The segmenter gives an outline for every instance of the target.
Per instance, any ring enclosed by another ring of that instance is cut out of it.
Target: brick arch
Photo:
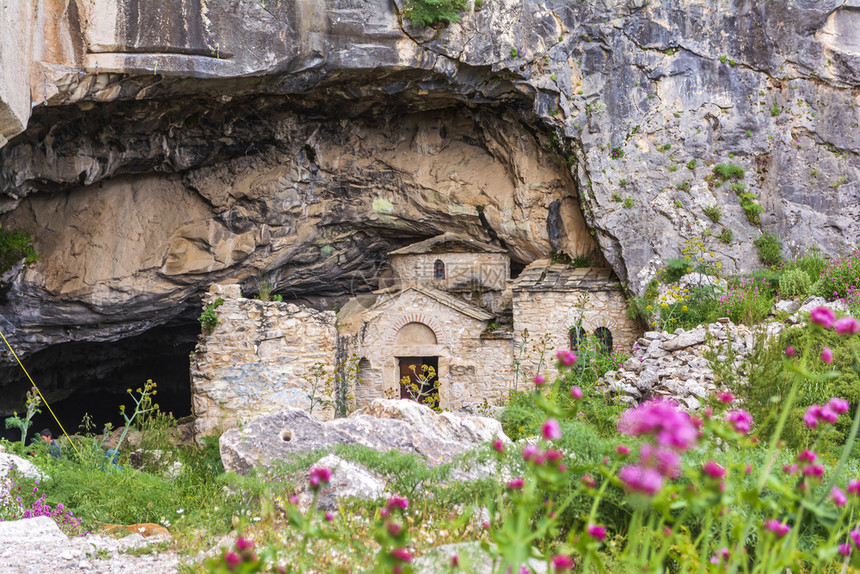
[[[421,312],[406,313],[400,317],[390,326],[387,338],[387,344],[393,347],[396,343],[396,337],[401,328],[407,324],[414,322],[423,324],[427,326],[434,332],[438,345],[448,346],[447,338],[440,324],[431,317]]]

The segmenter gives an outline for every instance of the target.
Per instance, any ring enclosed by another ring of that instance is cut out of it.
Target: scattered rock
[[[16,455],[5,453],[0,453],[0,476],[4,476],[8,475],[10,468],[13,467],[23,476],[30,478],[46,479],[45,473],[29,461]]]
[[[801,306],[800,302],[792,300],[779,300],[774,306],[774,311],[777,312],[792,314],[796,312]]]
[[[448,413],[436,413],[430,408],[409,400],[376,400],[368,407],[346,418],[323,422],[317,421],[300,409],[287,409],[256,419],[241,429],[232,429],[221,435],[220,450],[225,470],[245,474],[252,468],[266,465],[299,453],[330,448],[339,444],[358,444],[382,452],[393,450],[420,455],[432,466],[451,461],[457,456],[479,445],[498,438],[504,442],[509,442],[498,421],[485,417]]]

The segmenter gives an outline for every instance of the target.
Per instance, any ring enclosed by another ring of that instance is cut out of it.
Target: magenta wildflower
[[[830,408],[837,413],[842,414],[848,412],[850,405],[848,401],[844,399],[837,397],[832,397],[829,403]]]
[[[386,523],[386,529],[390,535],[394,537],[398,537],[402,531],[403,527],[401,524],[394,522],[390,521]]]
[[[623,445],[618,445],[616,448],[616,453],[620,455],[625,456],[630,454],[630,450],[627,446]]]
[[[764,526],[772,532],[779,538],[783,537],[790,531],[790,527],[784,523],[774,519],[772,519],[765,522]]]
[[[546,377],[542,374],[538,374],[533,379],[534,383],[536,386],[540,386],[546,383]]]
[[[517,478],[507,483],[507,487],[512,490],[521,490],[524,485],[524,478]]]
[[[523,448],[522,452],[522,456],[525,461],[530,461],[542,453],[540,449],[537,445],[532,444],[528,444]]]
[[[835,486],[831,489],[831,498],[836,506],[845,506],[847,503],[847,497],[844,491]]]
[[[629,409],[623,413],[618,424],[618,431],[633,436],[638,436],[648,434],[654,436],[659,445],[683,451],[692,448],[695,444],[698,435],[697,431],[688,414],[680,410],[675,403],[657,399],[652,399],[635,408]]]
[[[592,524],[588,526],[586,531],[588,535],[596,540],[601,541],[605,540],[606,534],[606,528],[602,526]]]
[[[795,354],[795,350],[793,346],[788,346],[785,351],[785,354],[788,356],[794,356]]]
[[[831,309],[824,307],[816,307],[810,311],[810,320],[814,323],[819,325],[828,330],[833,325],[835,318],[835,314]]]
[[[680,457],[676,452],[670,449],[648,444],[643,444],[640,448],[640,458],[639,465],[653,468],[664,477],[669,478],[674,478],[680,475]]]
[[[581,480],[583,484],[587,486],[589,488],[594,488],[595,484],[595,480],[594,479],[591,475],[587,474],[582,476]]]
[[[255,546],[253,542],[243,537],[238,537],[236,544],[236,548],[241,551],[252,550]]]
[[[820,405],[814,404],[809,406],[806,411],[802,418],[807,426],[810,428],[816,428],[818,425],[819,414],[821,409]]]
[[[560,426],[557,420],[553,418],[550,418],[543,424],[542,429],[542,435],[545,440],[556,440],[562,437]]]
[[[824,347],[820,355],[820,360],[827,364],[831,364],[833,360],[833,354],[832,350],[828,347]]]
[[[742,434],[749,434],[753,420],[753,416],[743,409],[739,409],[726,414],[726,420],[732,423],[734,430]]]
[[[845,317],[836,320],[833,324],[835,332],[841,335],[848,335],[860,333],[860,321],[853,317]]]
[[[492,446],[496,451],[500,453],[504,452],[505,448],[504,445],[501,440],[497,439],[492,442]]]
[[[329,521],[333,521],[334,517],[333,513],[329,512],[326,512],[324,516],[325,520],[331,522]]]
[[[573,559],[567,555],[560,554],[553,557],[551,561],[552,566],[556,572],[564,572],[573,569],[574,565]]]
[[[329,468],[323,467],[313,467],[310,472],[310,477],[309,481],[311,486],[314,490],[318,489],[321,484],[326,484],[331,480],[332,472]]]
[[[400,547],[392,550],[391,555],[396,559],[402,562],[411,562],[412,556],[410,552],[406,548]]]
[[[231,550],[224,557],[228,570],[233,570],[240,564],[242,560],[240,556],[235,552]]]
[[[824,475],[824,470],[823,466],[819,465],[810,465],[803,468],[802,471],[803,475],[819,478]]]
[[[831,424],[836,423],[838,418],[838,413],[828,404],[821,406],[819,413],[819,419]]]
[[[790,465],[784,465],[782,469],[784,472],[790,475],[793,475],[798,469],[799,468],[797,464],[792,464]]]
[[[452,555],[450,560],[450,564],[452,568],[456,568],[459,567],[459,558],[457,554],[453,554],[455,555]]]
[[[623,467],[620,471],[618,476],[628,490],[642,493],[650,495],[654,495],[662,489],[664,481],[663,476],[655,469],[633,465]]]
[[[730,555],[729,549],[726,547],[724,547],[715,552],[715,554],[710,558],[710,563],[718,565],[718,564],[729,559]]]
[[[840,554],[847,556],[851,553],[851,547],[850,543],[843,543],[838,546],[838,550]]]
[[[571,366],[576,363],[578,358],[575,352],[568,350],[559,350],[556,355],[557,358],[560,364],[564,366]]]
[[[849,536],[857,547],[860,548],[860,531],[856,530],[853,530],[849,532]]]
[[[394,509],[406,510],[409,505],[409,501],[407,498],[394,495],[387,502],[386,506],[388,510],[396,510]]]
[[[847,489],[847,493],[855,495],[860,496],[860,479],[851,479],[848,484]]]
[[[582,398],[583,394],[582,390],[577,386],[573,386],[570,392],[571,397],[575,399],[579,399]]]
[[[723,403],[728,404],[733,402],[737,398],[730,392],[721,392],[717,394],[718,399]]]
[[[814,452],[807,449],[801,452],[797,457],[799,462],[807,462],[812,463],[817,460],[817,454]]]
[[[703,464],[703,470],[706,474],[712,478],[720,479],[724,477],[726,473],[726,469],[717,463],[711,460],[710,460]]]

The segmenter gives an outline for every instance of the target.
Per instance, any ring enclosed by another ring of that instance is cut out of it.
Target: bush
[[[428,26],[434,26],[441,23],[459,22],[461,18],[459,14],[466,6],[466,0],[407,0],[404,9],[404,15],[410,20],[411,24],[417,28]]]
[[[717,205],[711,205],[713,206],[708,206],[704,208],[705,215],[709,217],[713,222],[717,223],[721,219],[722,213],[721,208]]]
[[[759,237],[753,243],[758,249],[760,259],[766,264],[770,266],[780,265],[783,261],[782,256],[782,245],[778,238],[772,234]]]
[[[831,260],[829,264],[823,271],[820,278],[821,282],[818,294],[830,300],[846,297],[849,288],[860,289],[860,248],[847,255]]]
[[[810,277],[805,272],[800,269],[792,269],[783,273],[779,281],[779,290],[782,295],[791,297],[800,296],[804,296],[808,291],[811,285]]]
[[[32,245],[32,239],[29,235],[19,232],[10,232],[0,227],[0,274],[4,273],[23,258],[26,265],[38,262],[38,257]]]
[[[730,179],[742,179],[745,175],[745,170],[738,166],[731,164],[723,164],[721,163],[714,166],[714,174],[723,181],[726,181]]]
[[[214,303],[205,306],[204,310],[198,318],[203,331],[207,335],[211,335],[220,323],[216,310],[220,306],[225,302],[219,296]]]
[[[773,306],[774,300],[767,281],[763,279],[744,278],[729,287],[728,292],[719,298],[722,316],[727,316],[735,323],[742,323],[748,325],[757,324],[767,317]]]
[[[661,273],[662,282],[667,284],[676,282],[684,275],[692,271],[691,262],[685,258],[675,258],[665,261],[665,267]]]

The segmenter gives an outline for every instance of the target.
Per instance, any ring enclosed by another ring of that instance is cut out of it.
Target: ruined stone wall
[[[360,357],[360,376],[363,382],[355,389],[356,407],[367,406],[374,398],[384,398],[387,391],[399,397],[399,378],[398,357],[438,357],[438,375],[440,383],[440,407],[457,410],[467,403],[494,402],[507,390],[510,378],[511,346],[509,339],[482,339],[488,322],[469,317],[416,291],[408,290],[375,307],[364,315],[362,324],[357,328],[354,345],[350,352]],[[424,325],[432,330],[435,341],[426,339],[422,342],[398,339],[399,332],[415,322]]]
[[[524,381],[530,381],[536,372],[542,339],[546,336],[545,372],[553,376],[557,373],[553,367],[556,350],[570,348],[569,330],[582,316],[582,326],[590,336],[599,327],[607,327],[612,334],[614,349],[629,352],[641,333],[640,325],[626,316],[627,303],[623,293],[619,290],[589,291],[527,291],[515,290],[513,306],[514,312],[514,354],[518,355],[523,343],[524,330],[528,328],[528,335],[522,368]]]
[[[242,298],[239,285],[213,285],[204,301],[204,305],[212,303],[220,296],[225,303],[216,309],[220,323],[211,335],[202,335],[196,351],[191,357],[192,410],[195,417],[194,428],[196,436],[214,433],[249,421],[287,406],[308,409],[310,400],[302,387],[310,387],[306,379],[316,363],[322,364],[326,377],[333,373],[336,353],[335,313],[328,311],[318,311],[288,303],[266,302]],[[313,414],[322,418],[331,418],[332,410],[315,407]]]
[[[448,291],[504,290],[509,276],[509,256],[501,253],[428,253],[409,255],[392,255],[391,260],[392,268],[403,284],[421,284]],[[435,280],[434,266],[437,259],[445,264],[445,279]]]

